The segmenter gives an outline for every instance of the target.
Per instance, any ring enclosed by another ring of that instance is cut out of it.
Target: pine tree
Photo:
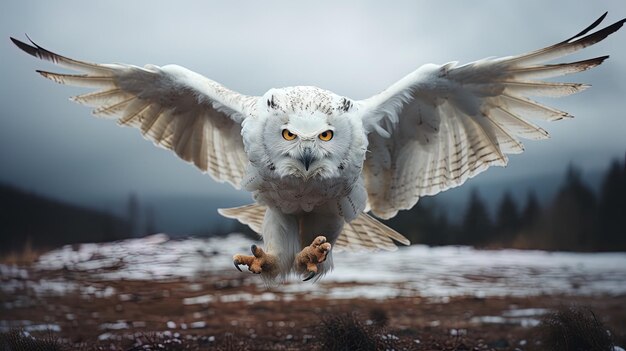
[[[598,236],[598,248],[604,250],[622,250],[626,249],[626,171],[624,168],[626,164],[622,165],[618,160],[614,160],[605,174],[600,193],[599,208],[598,218],[600,222]]]
[[[145,226],[144,230],[145,234],[152,234],[156,233],[155,220],[155,212],[153,207],[152,206],[148,206],[145,210]]]
[[[137,237],[139,234],[139,203],[137,195],[135,193],[131,193],[128,198],[127,207],[127,214],[128,218],[127,218],[129,225],[129,237]]]
[[[483,246],[488,244],[492,237],[492,224],[486,206],[481,198],[477,189],[473,189],[471,193],[468,206],[464,216],[463,225],[461,232],[462,234],[458,244],[469,245]]]
[[[496,220],[495,234],[496,238],[494,238],[508,246],[514,238],[519,228],[519,219],[518,208],[509,191],[506,191],[499,205]]]
[[[434,200],[429,198],[420,200],[414,207],[407,211],[400,211],[399,214],[385,223],[405,236],[414,244],[437,245],[442,245],[446,244],[446,232],[447,224],[446,217],[443,217],[443,223],[438,215],[437,204]]]
[[[446,215],[445,211],[439,211],[436,221],[436,227],[439,233],[439,239],[435,245],[448,245],[452,244],[452,235],[451,231],[453,230],[451,225],[449,224],[447,215]]]
[[[536,225],[540,217],[542,210],[537,199],[536,195],[534,191],[530,190],[527,195],[526,204],[522,212],[520,221],[521,221],[520,225],[521,229],[526,230],[532,230]]]
[[[529,248],[540,249],[545,248],[546,236],[542,234],[542,225],[543,212],[541,207],[533,190],[529,190],[527,194],[526,201],[523,209],[520,214],[517,232],[514,239],[514,245],[517,247],[531,249]]]
[[[547,217],[548,222],[546,224],[550,238],[551,243],[549,248],[553,249],[574,250],[593,250],[597,224],[596,215],[596,204],[594,194],[582,181],[580,171],[572,165],[567,169],[565,184],[560,190],[553,202]]]

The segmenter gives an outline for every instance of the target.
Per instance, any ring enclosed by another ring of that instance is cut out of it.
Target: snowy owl
[[[262,236],[264,248],[252,244],[252,255],[233,255],[235,267],[244,265],[270,282],[280,281],[292,273],[315,281],[333,268],[332,251],[344,249],[396,249],[396,242],[408,245],[407,239],[375,218],[391,219],[398,211],[412,208],[420,197],[434,194],[459,185],[493,165],[507,165],[507,154],[522,153],[523,146],[519,139],[547,139],[549,133],[526,119],[561,120],[571,115],[531,100],[528,96],[564,96],[584,90],[588,85],[541,80],[591,69],[609,57],[603,56],[575,62],[551,64],[545,62],[568,55],[602,40],[623,26],[626,19],[590,34],[605,17],[606,13],[590,26],[569,39],[548,47],[520,55],[485,59],[463,65],[453,62],[441,65],[425,64],[377,95],[364,100],[354,100],[317,87],[301,86],[271,89],[261,96],[242,95],[196,73],[176,65],[138,67],[133,65],[87,63],[55,54],[33,43],[29,44],[10,38],[16,45],[28,54],[81,73],[69,74],[36,71],[56,83],[94,88],[98,91],[72,97],[73,101],[94,107],[94,115],[116,118],[119,125],[137,127],[143,136],[157,145],[171,150],[217,180],[251,192],[255,202],[246,206],[219,210],[221,214],[246,224]]]

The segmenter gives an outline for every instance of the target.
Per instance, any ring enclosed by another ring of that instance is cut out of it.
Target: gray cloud
[[[94,198],[124,195],[131,191],[141,194],[210,195],[237,197],[245,199],[247,195],[218,184],[174,156],[142,139],[136,130],[120,128],[110,121],[91,118],[88,109],[69,102],[67,97],[81,93],[80,89],[58,86],[34,74],[34,68],[50,69],[50,65],[30,58],[14,48],[7,38],[26,32],[40,44],[56,52],[88,61],[162,64],[175,63],[192,69],[243,93],[260,94],[272,87],[295,85],[316,85],[356,99],[373,95],[424,63],[466,62],[489,56],[511,55],[548,45],[572,35],[589,24],[605,11],[609,11],[608,23],[624,15],[623,1],[580,2],[571,7],[571,1],[531,2],[480,1],[466,7],[467,2],[332,2],[188,2],[118,1],[96,2],[58,1],[53,2],[21,1],[1,4],[0,32],[5,38],[0,45],[1,66],[0,104],[3,108],[0,135],[0,180],[73,201],[87,202]],[[623,156],[625,150],[626,120],[623,115],[625,105],[626,47],[623,31],[571,59],[611,54],[613,58],[599,68],[571,78],[593,84],[592,89],[579,95],[547,102],[578,116],[575,120],[541,125],[552,132],[552,140],[539,143],[527,142],[527,153],[513,157],[508,169],[488,172],[475,181],[482,182],[561,171],[572,159],[585,168],[603,167],[611,157]]]

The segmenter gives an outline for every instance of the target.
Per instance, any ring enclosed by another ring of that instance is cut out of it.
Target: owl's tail
[[[398,249],[394,240],[404,245],[410,245],[410,241],[401,234],[392,229],[366,213],[361,213],[355,220],[345,223],[343,230],[341,234],[334,245],[334,251],[341,251],[374,250],[381,249],[391,251]],[[262,228],[266,207],[255,203],[243,206],[217,210],[224,217],[235,219],[244,224],[249,226],[252,230],[261,235]]]
[[[262,235],[262,227],[265,215],[266,210],[266,206],[260,205],[256,203],[251,204],[238,207],[228,208],[222,208],[218,209],[218,213],[227,218],[236,219],[241,223],[248,226],[255,232],[260,235]]]

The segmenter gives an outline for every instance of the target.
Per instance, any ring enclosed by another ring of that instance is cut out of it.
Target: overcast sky
[[[60,54],[87,61],[161,65],[175,63],[191,69],[242,93],[260,95],[270,88],[297,85],[315,85],[355,99],[365,98],[380,91],[424,63],[467,62],[490,56],[511,55],[542,47],[567,38],[591,23],[605,11],[609,11],[606,25],[626,17],[626,3],[622,1],[518,1],[490,1],[470,2],[412,1],[389,2],[283,1],[162,2],[150,1],[2,1],[0,5],[0,32],[4,38],[0,44],[0,104],[2,108],[0,135],[0,181],[71,201],[85,203],[100,198],[125,195],[132,191],[141,195],[216,195],[246,199],[248,195],[216,182],[166,151],[141,138],[138,130],[117,127],[113,121],[93,118],[88,108],[70,102],[67,98],[85,91],[55,84],[34,73],[35,69],[54,70],[51,63],[39,61],[17,50],[7,38],[12,35],[23,40],[25,32],[41,45]],[[540,124],[551,132],[552,140],[526,143],[527,152],[512,157],[507,169],[492,169],[476,178],[476,183],[561,172],[571,160],[585,169],[604,168],[612,157],[623,157],[626,145],[626,29],[607,40],[574,56],[573,60],[610,54],[611,58],[600,67],[567,79],[593,84],[592,88],[580,94],[547,102],[576,116],[574,120]]]

